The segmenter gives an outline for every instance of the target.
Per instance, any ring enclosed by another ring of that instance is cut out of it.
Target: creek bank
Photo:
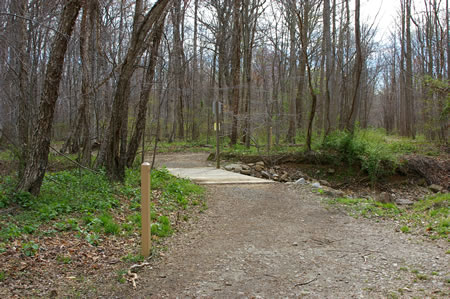
[[[450,170],[450,160],[443,158],[435,158],[413,155],[402,157],[397,165],[390,165],[385,161],[382,166],[391,169],[385,173],[391,173],[380,178],[375,182],[371,180],[367,173],[356,163],[349,165],[341,161],[338,153],[309,152],[299,153],[264,155],[246,155],[230,153],[222,153],[220,158],[225,160],[222,167],[226,170],[261,178],[269,179],[280,182],[290,184],[298,183],[302,179],[301,183],[306,183],[332,197],[355,197],[376,199],[381,202],[391,202],[400,205],[411,205],[416,201],[428,195],[439,192],[446,193],[449,189],[450,180],[449,176]],[[211,154],[207,160],[215,160],[215,155]]]

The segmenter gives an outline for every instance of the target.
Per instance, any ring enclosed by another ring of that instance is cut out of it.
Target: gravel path
[[[307,187],[297,188],[284,184],[276,183],[267,185],[231,185],[207,187],[208,210],[186,231],[177,233],[168,243],[168,250],[152,266],[139,273],[139,284],[132,296],[149,298],[172,297],[256,298],[293,297],[303,296],[309,298],[403,298],[450,297],[449,268],[449,243],[442,240],[434,241],[395,231],[393,222],[378,223],[372,220],[351,218],[335,207],[330,207]],[[183,167],[206,166],[206,154],[179,154],[159,157],[158,164],[170,167]]]

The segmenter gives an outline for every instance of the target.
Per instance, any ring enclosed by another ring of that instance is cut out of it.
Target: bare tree
[[[241,0],[235,0],[233,6],[233,24],[232,47],[231,67],[232,85],[232,124],[231,139],[230,141],[231,145],[235,145],[237,143],[238,115],[239,111],[240,93],[240,67],[241,49],[240,45],[241,41],[241,21],[240,19],[241,15],[240,11],[241,7]]]
[[[61,16],[57,32],[55,35],[51,50],[46,72],[39,110],[39,118],[32,138],[31,149],[23,172],[23,176],[20,179],[16,190],[27,191],[35,195],[39,194],[42,183],[48,163],[48,158],[55,105],[58,98],[59,86],[61,79],[67,45],[73,29],[79,11],[81,7],[81,0],[70,0],[64,7]]]
[[[126,154],[127,136],[128,114],[128,97],[130,90],[130,80],[136,68],[136,60],[141,56],[144,51],[149,32],[157,26],[155,26],[164,14],[171,0],[158,0],[149,12],[142,16],[141,6],[138,0],[136,4],[132,35],[129,48],[120,68],[119,77],[115,93],[111,116],[105,142],[105,146],[97,159],[98,165],[105,165],[109,176],[111,179],[120,181],[124,179],[126,162],[127,158]]]

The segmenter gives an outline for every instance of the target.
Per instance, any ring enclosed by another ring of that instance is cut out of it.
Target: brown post
[[[220,112],[219,108],[220,102],[218,101],[216,101],[215,107],[216,123],[215,127],[216,133],[216,168],[219,169],[220,169],[220,121],[219,112]]]
[[[272,136],[273,132],[272,127],[270,127],[269,136],[269,142],[268,140],[269,144],[269,152],[273,147],[273,143],[272,138],[273,140]]]
[[[147,257],[150,255],[151,245],[151,234],[150,211],[150,165],[147,161],[141,165],[141,228],[141,252],[142,256]]]

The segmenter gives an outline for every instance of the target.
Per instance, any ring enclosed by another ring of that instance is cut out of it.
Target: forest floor
[[[176,221],[175,231],[171,237],[157,241],[151,258],[144,261],[129,252],[136,252],[140,242],[137,235],[131,235],[129,239],[110,237],[98,246],[92,246],[67,232],[56,239],[49,238],[45,245],[46,250],[33,257],[14,258],[15,268],[21,275],[4,285],[0,282],[0,293],[4,298],[39,296],[63,298],[67,297],[142,298],[180,297],[251,298],[296,297],[319,298],[448,298],[450,294],[450,244],[446,238],[433,239],[421,232],[401,232],[400,222],[388,217],[367,218],[351,216],[345,206],[334,203],[309,185],[298,185],[275,182],[267,185],[228,185],[206,186],[205,200],[209,209],[190,212],[189,221]],[[157,166],[186,168],[209,166],[214,163],[206,161],[208,153],[173,153],[157,155]],[[137,276],[135,289],[128,280],[127,271],[134,264],[143,266],[135,268]],[[2,255],[8,263],[21,252],[10,249]],[[70,252],[72,260],[65,261],[63,252]],[[448,205],[448,197],[443,203]]]
[[[274,182],[267,185],[227,185],[207,187],[208,210],[200,215],[196,223],[178,232],[166,242],[167,250],[162,256],[152,259],[149,266],[142,268],[136,289],[126,285],[96,284],[94,294],[120,298],[133,297],[216,297],[223,298],[236,297],[261,298],[280,297],[347,298],[449,297],[450,293],[449,244],[445,239],[432,240],[421,235],[405,234],[395,230],[396,223],[389,220],[382,221],[349,216],[340,206],[330,205],[307,185],[301,187]],[[159,156],[160,163],[169,167],[193,167],[206,166],[206,154],[179,154]]]

